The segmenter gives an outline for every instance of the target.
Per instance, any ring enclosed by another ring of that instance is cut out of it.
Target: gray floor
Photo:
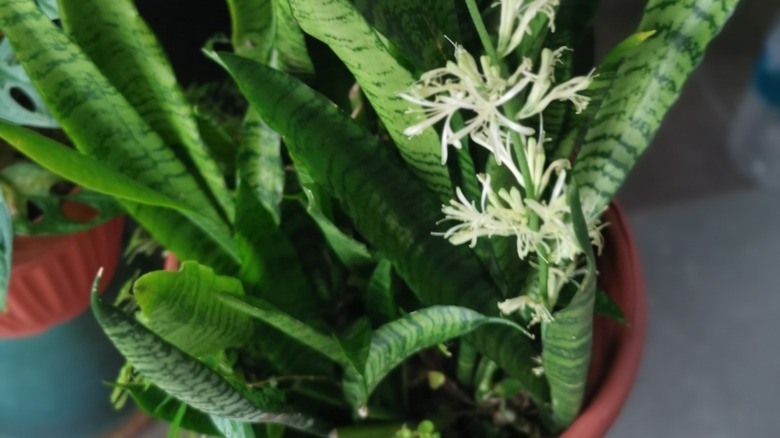
[[[608,438],[682,437],[689,438],[776,437],[780,416],[774,411],[780,386],[780,361],[775,334],[780,330],[780,319],[774,316],[780,308],[780,265],[776,262],[780,246],[780,212],[779,193],[761,193],[735,171],[725,148],[733,113],[748,82],[764,36],[774,18],[780,16],[780,0],[744,0],[736,14],[713,45],[700,69],[694,75],[651,146],[618,196],[630,214],[648,287],[649,330],[645,354],[638,381],[624,410]],[[603,0],[597,20],[597,47],[601,54],[633,31],[638,21],[644,1],[636,0]],[[164,436],[164,429],[159,425],[145,437]]]

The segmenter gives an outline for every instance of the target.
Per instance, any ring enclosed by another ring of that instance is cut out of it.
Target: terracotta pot
[[[605,248],[598,262],[599,274],[599,286],[616,302],[623,312],[628,322],[625,326],[601,316],[594,316],[594,340],[584,408],[577,420],[562,434],[561,438],[600,438],[604,436],[620,412],[632,387],[639,368],[646,331],[646,306],[644,285],[634,244],[624,215],[619,207],[613,203],[603,219],[611,225],[605,230]]]
[[[74,318],[89,306],[91,286],[98,269],[103,266],[104,272],[99,287],[101,293],[115,273],[119,258],[124,218],[119,217],[89,230],[73,234],[58,236],[15,237],[14,241],[11,278],[7,298],[7,312],[0,314],[0,338],[27,336],[35,334]]]

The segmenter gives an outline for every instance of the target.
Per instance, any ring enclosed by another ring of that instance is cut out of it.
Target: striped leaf
[[[415,174],[424,181],[427,187],[446,201],[450,199],[452,191],[447,168],[441,165],[440,144],[437,133],[432,129],[427,129],[420,135],[410,138],[403,134],[404,130],[420,120],[420,114],[407,112],[413,105],[399,98],[397,94],[410,88],[414,81],[412,75],[394,58],[375,31],[348,0],[289,0],[293,14],[305,32],[322,41],[329,46],[351,71],[361,88],[381,119],[402,155]]]
[[[309,76],[314,74],[314,67],[307,51],[305,39],[303,32],[292,14],[288,0],[272,0],[274,13],[276,20],[276,32],[274,45],[277,51],[280,67],[284,71],[297,76]]]
[[[60,0],[60,13],[63,27],[111,84],[115,87],[134,108],[142,119],[160,136],[167,146],[186,167],[197,183],[200,189],[212,202],[213,208],[222,211],[230,221],[234,215],[232,198],[215,163],[208,155],[199,133],[192,109],[180,88],[160,44],[140,16],[131,0]]]
[[[154,385],[148,385],[137,383],[132,383],[128,384],[118,384],[119,387],[128,392],[130,396],[138,407],[143,411],[156,419],[167,422],[172,422],[181,408],[183,404],[166,393]],[[181,428],[201,434],[212,436],[218,436],[219,432],[210,421],[210,417],[203,413],[194,409],[187,409],[180,421]]]
[[[580,195],[574,180],[569,186],[568,199],[574,231],[579,244],[586,256],[587,272],[572,300],[566,307],[553,313],[553,322],[542,322],[542,362],[545,374],[550,385],[552,420],[555,427],[559,429],[565,428],[577,418],[584,396],[587,374],[591,353],[594,303],[596,294],[596,269],[594,252],[590,242],[586,221],[580,202]]]
[[[347,360],[339,344],[333,337],[326,335],[285,313],[266,301],[257,298],[247,297],[238,297],[232,294],[223,294],[218,297],[221,302],[245,315],[255,318],[273,327],[336,363],[345,364]]]
[[[468,248],[454,246],[431,234],[440,215],[440,203],[394,154],[322,96],[291,76],[251,61],[229,54],[220,54],[221,58],[245,95],[271,127],[283,135],[288,149],[299,167],[305,168],[322,187],[338,199],[358,230],[383,256],[393,263],[395,269],[425,305],[447,304],[467,307],[486,315],[497,314],[498,293],[477,259]],[[536,400],[545,400],[544,380],[533,376],[530,355],[521,355],[533,351],[530,341],[516,332],[510,334],[501,327],[486,326],[474,332],[474,345],[483,353],[493,358],[509,373],[523,381],[525,388]]]
[[[0,193],[0,315],[7,310],[7,299],[8,285],[10,280],[13,246],[13,225],[10,211],[4,196]]]
[[[574,167],[574,173],[581,186],[584,206],[588,215],[597,215],[606,207],[654,136],[666,112],[676,101],[689,74],[701,61],[708,43],[715,37],[732,13],[739,0],[681,0],[672,2],[665,0],[651,0],[647,5],[639,31],[657,31],[656,35],[639,47],[627,53],[618,71],[616,79],[591,125]]]
[[[264,423],[277,423],[325,436],[327,429],[303,414],[284,412],[284,396],[281,391],[270,386],[264,386],[252,392],[229,382],[216,372],[163,339],[113,306],[101,302],[93,287],[92,308],[98,321],[109,338],[136,370],[148,380],[175,398],[204,413],[240,421]]]
[[[152,209],[148,206],[161,207],[177,211],[200,230],[200,234],[221,247],[220,251],[234,261],[238,260],[237,250],[227,228],[223,222],[215,222],[203,216],[201,211],[142,184],[134,179],[116,171],[99,161],[64,146],[48,138],[24,128],[0,121],[0,136],[30,159],[47,169],[79,185],[97,192],[111,195],[121,200],[131,214],[141,213],[145,216],[138,217],[140,222],[146,225],[146,221],[160,221],[156,214],[165,209]],[[161,221],[166,228],[175,224]],[[170,213],[163,213],[166,220],[172,217]],[[176,246],[169,249],[177,250]]]
[[[602,105],[606,96],[615,82],[618,70],[626,54],[652,36],[656,31],[634,33],[616,46],[607,54],[599,67],[595,70],[591,84],[583,94],[589,97],[590,101],[586,109],[580,114],[574,116],[572,126],[568,132],[556,141],[554,153],[554,159],[564,158],[569,159],[577,146],[581,143],[589,127]]]
[[[179,272],[163,271],[155,271],[141,276],[133,285],[134,296],[141,308],[142,322],[157,334],[180,349],[195,357],[216,353],[227,348],[240,347],[251,338],[254,326],[251,318],[222,303],[218,298],[218,294],[245,295],[240,281],[232,277],[216,275],[212,269],[193,262],[183,262]]]
[[[454,306],[434,306],[419,310],[382,326],[372,336],[367,358],[363,370],[351,366],[346,369],[343,385],[346,397],[354,409],[364,411],[369,397],[378,384],[396,367],[409,357],[422,350],[464,335],[487,323],[512,324],[509,320],[487,317],[470,309]]]
[[[267,126],[255,111],[250,108],[247,113],[242,128],[241,142],[237,157],[239,181],[239,185],[245,188],[239,190],[239,203],[246,202],[250,204],[259,203],[272,215],[274,222],[278,227],[281,220],[280,206],[284,188],[284,173],[281,152],[281,139],[279,135]],[[252,200],[247,200],[244,195],[252,196]]]
[[[0,25],[33,83],[40,92],[47,106],[69,137],[81,151],[100,160],[104,164],[153,189],[197,210],[202,214],[216,221],[222,220],[213,208],[208,208],[210,201],[190,172],[158,134],[153,131],[119,92],[103,75],[84,52],[53,24],[36,6],[33,0],[0,0]]]
[[[355,6],[370,24],[402,50],[404,55],[421,71],[426,71],[443,66],[449,59],[451,43],[447,39],[460,42],[455,2],[448,0],[431,0],[424,2],[413,0],[355,0]]]

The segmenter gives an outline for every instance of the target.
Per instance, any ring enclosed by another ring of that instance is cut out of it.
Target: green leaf
[[[412,0],[355,0],[355,6],[372,26],[396,45],[402,49],[405,56],[422,72],[444,66],[448,60],[451,43],[447,39],[460,42],[455,3],[450,0],[430,0],[423,2]]]
[[[48,138],[24,128],[0,121],[0,138],[5,139],[8,143],[45,168],[74,183],[101,193],[112,195],[122,200],[128,211],[143,224],[148,221],[159,221],[171,231],[174,224],[161,221],[155,210],[150,209],[146,206],[164,207],[179,211],[215,243],[220,245],[223,251],[234,260],[238,260],[237,250],[226,226],[221,221],[215,222],[209,218],[203,217],[201,211],[181,202],[178,197],[172,198],[110,168],[102,162],[68,148]],[[173,219],[168,213],[165,219]],[[147,204],[142,207],[137,204]],[[178,248],[168,247],[174,250]]]
[[[7,310],[7,299],[8,285],[10,280],[13,248],[13,226],[10,211],[3,195],[0,193],[0,315]]]
[[[227,0],[231,18],[231,43],[237,54],[264,63],[269,60],[274,46],[275,28],[275,18],[271,0]]]
[[[372,337],[372,331],[368,319],[364,317],[354,323],[340,341],[341,346],[349,363],[357,372],[362,374],[362,370],[365,370],[371,347]]]
[[[404,130],[420,120],[420,115],[407,111],[415,106],[396,95],[409,89],[415,81],[412,75],[392,56],[375,31],[348,0],[289,0],[293,14],[305,32],[327,44],[350,70],[376,111],[402,155],[415,174],[425,182],[428,188],[440,196],[442,200],[447,200],[453,195],[447,168],[441,164],[441,155],[439,137],[433,129],[427,129],[420,135],[410,138],[403,134]]]
[[[243,92],[269,125],[284,136],[286,145],[297,166],[305,168],[322,187],[338,199],[358,230],[382,255],[392,262],[396,270],[425,305],[447,304],[467,307],[485,314],[497,314],[498,293],[480,263],[469,249],[451,244],[431,234],[440,215],[440,203],[409,170],[397,156],[324,98],[293,77],[254,62],[229,54],[220,54],[221,58]],[[491,356],[513,375],[524,382],[527,390],[540,400],[544,399],[546,391],[542,380],[532,374],[530,356],[521,354],[534,351],[528,340],[514,330],[502,331],[502,327],[485,327],[474,333],[474,345],[484,353]]]
[[[19,124],[43,128],[55,128],[59,126],[46,107],[39,93],[30,82],[23,68],[18,62],[8,40],[3,38],[0,42],[0,118]],[[22,105],[14,96],[20,94],[25,96],[32,105],[32,109]]]
[[[556,141],[554,159],[564,158],[569,159],[577,146],[581,144],[589,127],[602,105],[607,94],[615,82],[619,68],[626,54],[655,34],[655,30],[633,34],[620,43],[607,54],[599,67],[595,70],[591,84],[583,94],[591,99],[586,109],[580,115],[575,115],[570,131]],[[565,107],[571,108],[569,104]]]
[[[141,375],[173,397],[204,413],[241,421],[265,423],[278,423],[298,429],[307,430],[325,437],[327,428],[301,413],[284,413],[284,396],[281,391],[270,386],[264,386],[252,391],[233,385],[204,364],[180,350],[128,316],[116,307],[100,302],[96,289],[98,275],[92,294],[92,309],[98,321],[107,335],[118,349]]]
[[[212,269],[190,261],[181,264],[180,272],[158,271],[145,274],[136,281],[133,287],[134,295],[142,310],[142,322],[160,336],[180,349],[195,357],[216,353],[227,348],[240,347],[251,338],[254,326],[251,319],[218,300],[218,294],[228,293],[237,296],[244,296],[244,291],[240,281],[232,277],[216,275]]]
[[[250,108],[243,123],[240,149],[237,156],[239,179],[239,184],[245,186],[246,190],[239,188],[239,203],[246,201],[243,195],[253,196],[271,215],[276,225],[280,224],[281,218],[280,206],[282,199],[285,179],[281,152],[281,137],[266,125],[257,113]]]
[[[103,75],[84,52],[43,15],[32,0],[21,1],[1,0],[0,5],[0,25],[34,84],[41,94],[49,109],[73,142],[80,150],[134,180],[197,210],[200,214],[218,222],[222,219],[212,207],[210,201],[188,169],[158,135],[152,130],[119,92]]]
[[[138,114],[161,138],[194,178],[200,190],[211,199],[213,207],[221,209],[230,222],[234,213],[232,200],[216,164],[207,154],[190,105],[180,88],[160,44],[139,14],[131,0],[59,0],[62,23],[64,28],[110,83],[123,95]]]
[[[693,0],[681,0],[672,2],[665,0],[651,0],[646,7],[640,27],[641,31],[657,31],[655,36],[625,55],[614,82],[590,127],[574,167],[574,175],[581,185],[584,206],[588,215],[595,216],[601,213],[622,184],[639,157],[650,143],[661,122],[664,115],[677,99],[689,74],[701,61],[708,43],[715,37],[732,13],[739,0],[715,0],[704,2]]]
[[[370,278],[366,290],[366,308],[368,316],[375,326],[387,323],[397,318],[398,314],[398,309],[395,300],[392,279],[392,274],[393,266],[388,260],[382,259],[377,265]]]
[[[314,74],[314,66],[308,54],[304,35],[297,22],[292,14],[288,0],[272,0],[274,13],[276,20],[276,34],[274,43],[279,59],[279,63],[282,70],[297,76],[310,76]]]
[[[222,294],[218,297],[222,302],[244,314],[260,320],[284,333],[294,339],[339,364],[346,364],[347,360],[338,342],[333,338],[320,332],[280,310],[271,304],[258,298],[246,297],[240,298],[233,295]]]
[[[587,263],[587,271],[580,285],[579,289],[566,307],[553,313],[553,322],[542,322],[542,364],[550,386],[552,417],[553,425],[558,429],[563,429],[572,423],[577,417],[583,400],[592,344],[593,311],[596,292],[596,273],[595,256],[588,234],[587,224],[580,202],[580,195],[575,180],[571,181],[567,195],[570,208],[573,228],[579,244],[585,254]]]
[[[224,174],[229,175],[234,175],[236,171],[236,166],[237,162],[236,158],[239,147],[237,143],[209,114],[196,110],[195,115],[199,132],[210,154],[220,166]]]
[[[609,296],[603,289],[597,289],[594,306],[594,312],[598,314],[613,320],[623,325],[627,323],[625,316],[620,308]]]
[[[129,384],[117,385],[128,392],[135,403],[141,410],[159,420],[170,422],[174,419],[182,406],[187,406],[168,395],[161,389],[153,385],[148,385],[133,383]],[[194,409],[187,409],[180,422],[180,427],[201,434],[212,436],[219,436],[219,432],[212,423],[209,416],[201,412]]]
[[[255,438],[256,436],[251,424],[250,424],[213,415],[212,414],[211,418],[214,425],[222,434],[226,438]]]
[[[308,201],[306,208],[307,212],[317,225],[333,251],[342,263],[351,268],[362,266],[373,262],[373,258],[366,246],[340,230],[332,221],[330,210],[330,200],[328,196],[321,192],[321,188],[308,174],[304,169],[298,169],[298,175],[305,195]],[[324,213],[327,209],[329,214]]]
[[[481,325],[487,323],[493,323],[510,325],[519,330],[524,331],[509,320],[487,317],[470,309],[454,306],[433,306],[416,311],[404,317],[384,325],[375,331],[372,337],[367,359],[363,369],[350,367],[346,369],[343,383],[345,394],[353,408],[364,411],[370,395],[379,383],[397,366],[417,352],[471,332]]]

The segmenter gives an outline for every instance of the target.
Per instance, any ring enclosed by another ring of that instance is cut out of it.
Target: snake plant
[[[582,406],[590,357],[593,313],[612,304],[596,290],[597,255],[602,242],[600,216],[653,136],[710,42],[731,14],[738,0],[650,0],[638,29],[597,64],[586,56],[596,0],[227,0],[232,21],[231,52],[218,52],[208,43],[203,53],[221,65],[250,104],[235,139],[194,109],[179,86],[161,46],[129,0],[59,0],[61,27],[49,20],[33,0],[0,0],[0,26],[49,110],[75,146],[74,150],[12,123],[0,121],[0,136],[44,167],[94,191],[114,196],[134,219],[182,262],[180,270],[150,272],[135,281],[131,300],[112,304],[93,298],[93,313],[128,362],[116,384],[143,409],[179,428],[228,437],[331,436],[346,437],[471,436],[499,437],[555,435],[573,423]]]

